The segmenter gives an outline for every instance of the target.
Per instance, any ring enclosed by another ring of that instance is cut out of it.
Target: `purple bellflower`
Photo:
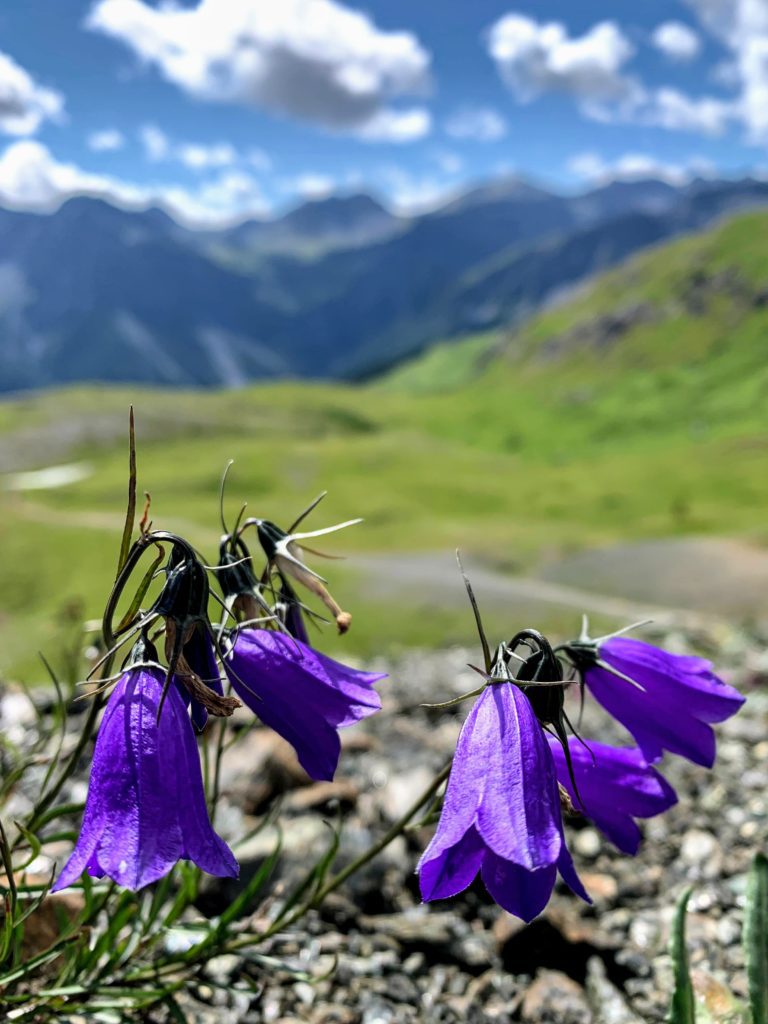
[[[584,630],[579,640],[565,646],[564,651],[577,667],[584,682],[597,701],[629,731],[648,762],[656,762],[666,749],[704,767],[712,767],[716,756],[715,737],[711,724],[726,720],[738,711],[745,699],[739,692],[716,676],[710,661],[697,657],[676,655],[639,640],[617,635],[591,641]]]
[[[493,682],[485,688],[467,716],[458,740],[438,827],[418,866],[421,895],[426,901],[454,896],[468,887],[479,873],[489,894],[501,907],[528,922],[538,915],[549,901],[558,871],[570,888],[589,903],[590,899],[577,876],[563,833],[560,798],[552,753],[541,725],[526,694],[514,682]]]
[[[126,670],[110,694],[97,737],[82,827],[74,850],[51,890],[55,892],[74,883],[85,871],[94,878],[108,877],[127,889],[138,890],[166,875],[179,859],[188,859],[204,871],[215,876],[238,877],[239,867],[228,845],[214,832],[207,811],[198,751],[185,703],[177,687],[170,687],[161,706],[166,671],[157,665],[148,665],[140,654],[139,662]]]
[[[381,708],[381,700],[372,686],[385,675],[357,671],[320,653],[293,637],[271,630],[245,628],[236,631],[223,665],[234,690],[259,718],[292,745],[304,770],[315,780],[332,780],[340,757],[340,741],[337,730],[371,715]]]
[[[547,736],[554,761],[558,783],[567,793],[575,809],[584,813],[622,852],[632,855],[636,854],[641,840],[641,832],[634,819],[652,817],[665,811],[677,802],[675,791],[657,770],[647,765],[640,750],[636,748],[618,748],[590,740],[587,744],[575,738],[569,738],[571,765],[569,769],[562,746],[553,736]]]

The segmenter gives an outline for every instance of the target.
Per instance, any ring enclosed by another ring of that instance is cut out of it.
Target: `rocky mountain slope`
[[[286,377],[357,379],[370,376],[439,340],[514,322],[568,286],[650,244],[701,227],[727,212],[766,203],[768,184],[746,179],[739,182],[698,182],[681,189],[658,182],[615,183],[580,196],[561,196],[513,179],[479,188],[436,212],[406,221],[394,217],[367,196],[336,197],[308,204],[274,222],[252,222],[223,233],[185,231],[159,211],[125,212],[96,199],[72,199],[50,216],[0,210],[0,392],[82,381],[124,381],[174,386],[236,387],[250,380]]]

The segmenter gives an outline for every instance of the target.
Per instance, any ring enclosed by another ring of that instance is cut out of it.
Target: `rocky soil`
[[[718,727],[720,752],[713,772],[670,757],[661,767],[681,799],[665,816],[644,823],[645,841],[636,859],[621,855],[582,818],[569,822],[566,832],[576,865],[595,903],[588,907],[560,885],[545,913],[527,927],[492,904],[479,882],[457,899],[422,906],[413,869],[432,831],[428,826],[401,837],[307,918],[272,939],[257,962],[222,955],[210,961],[199,984],[183,1000],[188,1020],[205,1024],[288,1024],[385,1024],[524,1021],[533,1024],[633,1024],[664,1021],[671,989],[670,961],[666,951],[675,899],[692,884],[688,936],[697,992],[715,1021],[730,1021],[734,998],[744,997],[747,986],[740,942],[746,870],[755,851],[768,847],[768,643],[724,627],[644,636],[673,650],[694,650],[712,657],[725,677],[749,696],[739,716]],[[381,685],[384,712],[345,732],[341,766],[334,783],[311,784],[298,767],[289,747],[267,730],[253,727],[226,756],[218,828],[233,843],[253,828],[280,797],[283,848],[266,903],[256,913],[266,917],[282,891],[320,857],[330,838],[329,822],[344,821],[337,867],[342,866],[385,832],[450,758],[468,704],[440,712],[419,707],[476,688],[478,678],[466,666],[478,653],[457,649],[439,653],[411,653],[385,666],[391,677]],[[273,850],[277,833],[270,825],[236,848],[245,882]],[[628,738],[588,699],[582,729],[585,736],[621,743]],[[23,727],[23,698],[7,692],[0,706],[6,736]],[[198,909],[214,916],[232,894],[232,883],[211,882]],[[24,812],[24,787],[14,797],[13,816]]]

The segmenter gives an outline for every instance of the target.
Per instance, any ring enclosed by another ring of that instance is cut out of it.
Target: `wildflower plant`
[[[204,875],[237,879],[239,846],[251,836],[221,835],[217,820],[223,755],[257,719],[287,740],[310,779],[332,780],[341,758],[339,731],[380,711],[382,675],[349,667],[315,649],[313,627],[329,619],[342,635],[353,623],[307,558],[326,557],[309,545],[360,520],[309,531],[301,526],[323,495],[286,528],[241,512],[230,528],[220,510],[222,533],[215,562],[208,562],[185,537],[152,527],[146,507],[136,535],[136,457],[131,414],[128,505],[117,570],[102,620],[102,655],[91,670],[88,689],[77,696],[77,678],[51,676],[58,698],[51,720],[40,710],[37,741],[21,752],[0,782],[0,807],[23,776],[45,764],[35,805],[24,822],[0,823],[0,857],[6,875],[0,945],[0,998],[10,1020],[56,1021],[63,1011],[107,1014],[106,1020],[142,1020],[150,1007],[164,1006],[172,1019],[183,1019],[178,993],[209,981],[208,960],[221,953],[237,953],[258,986],[265,943],[309,912],[399,836],[418,834],[439,819],[417,867],[424,901],[454,897],[480,876],[493,901],[528,922],[545,908],[558,874],[575,895],[590,901],[568,849],[565,826],[570,815],[586,815],[623,853],[635,854],[641,838],[637,820],[661,813],[675,803],[675,793],[654,765],[665,749],[707,766],[714,760],[713,724],[738,711],[742,698],[700,659],[678,657],[632,639],[580,637],[557,646],[531,627],[490,648],[467,577],[483,655],[480,688],[437,708],[474,700],[459,734],[454,757],[372,845],[335,871],[341,823],[293,888],[269,889],[279,845],[212,919],[197,910]],[[637,746],[615,747],[579,734],[566,710],[566,695],[576,687],[591,694],[628,729]],[[28,922],[65,888],[80,894],[75,914],[59,920],[55,937],[32,953],[24,946]],[[68,843],[71,852],[46,880],[29,873],[40,853]],[[90,783],[83,803],[64,802],[76,772],[90,760]],[[66,710],[85,698],[87,705],[75,743],[69,744]],[[269,968],[305,976],[270,957]],[[682,740],[667,727],[676,718]],[[237,711],[238,730],[227,725]],[[257,828],[274,821],[270,811]]]

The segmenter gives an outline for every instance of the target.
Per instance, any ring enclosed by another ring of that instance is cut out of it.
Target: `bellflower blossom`
[[[318,652],[295,638],[272,630],[256,629],[241,629],[236,631],[223,664],[233,688],[247,706],[267,725],[286,739],[293,747],[303,768],[315,780],[333,779],[340,755],[340,741],[337,730],[371,715],[381,708],[381,700],[372,686],[385,675],[357,671]]]
[[[491,897],[504,909],[528,922],[540,913],[549,900],[558,871],[570,888],[587,902],[591,902],[576,873],[563,833],[560,799],[551,749],[527,695],[513,682],[493,682],[485,688],[470,711],[460,733],[436,833],[418,863],[421,896],[426,901],[454,896],[469,886],[479,873]]]
[[[708,660],[698,657],[676,655],[639,640],[617,635],[591,641],[584,630],[579,640],[564,646],[563,650],[576,666],[586,686],[600,704],[630,732],[648,762],[656,762],[666,749],[704,767],[712,767],[716,756],[715,737],[711,724],[726,720],[738,711],[746,698],[714,674],[712,665]]]
[[[623,852],[632,855],[636,854],[641,840],[641,832],[634,819],[651,817],[662,813],[678,801],[675,791],[657,770],[647,765],[638,748],[618,748],[590,740],[586,743],[574,738],[569,738],[571,765],[567,762],[562,746],[553,736],[547,736],[553,757],[558,783],[568,794],[576,810],[581,811]]]
[[[166,672],[159,666],[144,663],[127,668],[110,695],[97,736],[82,827],[75,849],[52,887],[53,892],[71,885],[85,872],[95,878],[107,876],[127,889],[138,890],[166,875],[179,859],[189,859],[208,874],[237,878],[240,869],[228,845],[215,833],[208,816],[197,745],[183,698],[175,686],[170,688],[161,704]]]

